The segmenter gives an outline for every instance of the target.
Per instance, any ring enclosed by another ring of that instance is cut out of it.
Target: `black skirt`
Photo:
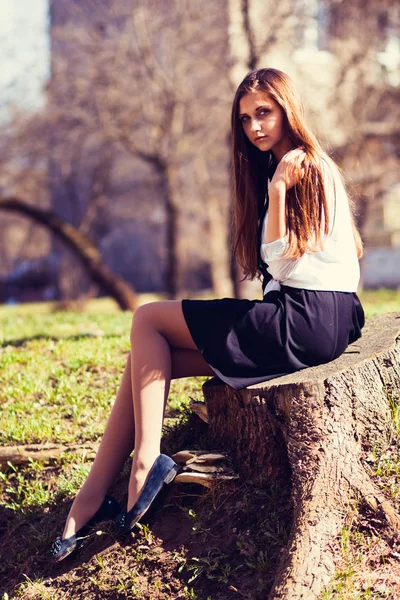
[[[361,337],[361,330],[364,324],[364,311],[356,293],[299,289],[282,285],[280,290],[269,291],[262,300],[231,299],[227,298],[216,300],[182,300],[183,313],[190,332],[197,347],[218,378],[236,390],[305,368],[329,362],[340,356],[347,346]]]

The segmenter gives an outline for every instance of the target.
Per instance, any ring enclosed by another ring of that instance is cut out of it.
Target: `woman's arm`
[[[283,181],[279,181],[274,185],[269,187],[268,192],[269,201],[268,208],[268,218],[264,243],[272,242],[284,237],[287,233],[286,228],[285,206],[286,200],[286,193],[287,189],[285,184]]]
[[[295,268],[298,261],[284,257],[287,247],[287,241],[288,233],[286,227],[286,193],[304,174],[301,164],[306,154],[298,148],[287,153],[279,163],[268,189],[269,203],[265,229],[260,250],[262,259],[268,264],[268,270],[275,280],[279,281],[283,281],[287,279]]]
[[[306,155],[302,149],[297,148],[286,153],[278,164],[277,168],[269,186],[268,193],[269,198],[268,215],[268,220],[265,239],[262,242],[269,243],[284,237],[287,233],[286,228],[285,205],[287,191],[297,183],[304,174],[304,170],[301,168],[301,164]]]

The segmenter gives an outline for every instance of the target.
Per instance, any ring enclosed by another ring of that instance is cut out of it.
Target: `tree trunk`
[[[209,224],[209,233],[210,253],[209,260],[211,269],[212,287],[217,296],[221,298],[226,297],[232,297],[234,294],[233,284],[230,274],[230,253],[227,226],[227,220],[218,204],[218,198],[210,196],[207,200],[207,209]]]
[[[104,262],[99,251],[90,239],[74,227],[61,219],[51,212],[43,210],[16,198],[2,198],[0,202],[0,210],[13,211],[28,217],[44,226],[64,241],[77,255],[87,269],[93,281],[99,284],[110,296],[114,298],[122,310],[128,310],[133,311],[136,307],[136,296],[129,284],[120,277],[112,272]]]
[[[400,520],[391,503],[370,478],[364,455],[373,449],[380,451],[394,441],[400,444],[392,423],[391,403],[400,403],[400,313],[391,313],[367,320],[362,338],[350,346],[342,356],[333,362],[275,379],[237,392],[213,379],[203,385],[208,414],[211,448],[229,452],[238,471],[241,475],[262,474],[266,481],[282,480],[290,486],[293,505],[293,520],[289,542],[278,566],[270,600],[313,600],[319,596],[335,571],[335,556],[331,544],[340,531],[350,502],[356,497],[384,517],[390,527],[400,532]]]
[[[167,262],[165,284],[166,290],[169,298],[173,299],[177,297],[179,286],[178,256],[177,243],[179,233],[178,228],[179,209],[175,201],[175,195],[174,185],[177,175],[176,171],[178,167],[171,165],[164,165],[160,173],[163,182],[163,186],[165,193],[167,220]]]
[[[193,161],[193,168],[196,178],[199,200],[206,210],[208,241],[207,239],[208,257],[211,274],[212,289],[218,298],[234,297],[234,288],[231,273],[231,263],[230,234],[229,227],[231,219],[228,196],[224,197],[220,190],[215,190],[215,184],[212,180],[208,163],[205,156],[199,155]]]

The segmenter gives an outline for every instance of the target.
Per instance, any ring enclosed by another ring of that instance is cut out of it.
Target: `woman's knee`
[[[181,301],[162,301],[149,303],[141,306],[135,311],[132,321],[131,334],[131,339],[136,338],[139,334],[151,331],[155,331],[164,336],[172,347],[182,348],[197,349],[192,339],[182,312]]]
[[[154,320],[153,317],[154,312],[153,308],[153,304],[158,304],[156,303],[149,303],[140,306],[136,309],[133,315],[131,329],[131,335],[136,329],[144,327],[151,325],[152,321]]]
[[[149,328],[158,331],[162,326],[163,322],[167,317],[166,313],[170,307],[172,301],[159,301],[157,302],[153,302],[142,305],[135,310],[132,320],[131,334],[138,329]]]

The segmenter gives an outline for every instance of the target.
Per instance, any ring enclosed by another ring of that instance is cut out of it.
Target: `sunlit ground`
[[[290,520],[279,489],[256,490],[252,484],[240,485],[220,501],[216,511],[213,497],[179,491],[153,526],[144,525],[126,550],[118,545],[108,554],[102,556],[110,536],[94,540],[72,561],[64,574],[49,567],[48,555],[51,542],[62,529],[70,503],[85,479],[91,466],[92,455],[71,451],[49,462],[34,460],[25,465],[3,465],[0,469],[0,556],[0,598],[15,597],[22,600],[94,598],[149,598],[168,600],[172,597],[190,600],[225,600],[228,585],[253,591],[246,599],[266,597],[266,584],[273,575],[280,549],[286,545]],[[0,424],[0,448],[22,444],[91,444],[99,440],[118,389],[130,347],[131,313],[122,311],[108,298],[68,304],[68,311],[60,303],[42,303],[0,306],[0,404],[2,417]],[[396,582],[396,569],[392,564],[382,565],[381,558],[388,548],[376,519],[371,530],[358,528],[356,517],[350,515],[341,534],[341,562],[330,588],[322,600],[361,600],[376,597],[370,581],[378,581],[384,567],[388,594],[378,597],[392,600]],[[201,400],[203,377],[173,380],[167,403],[164,442],[167,455],[184,448],[204,448],[200,429],[197,435],[188,420],[190,399]],[[375,454],[369,468],[377,484],[398,504],[400,496],[400,466],[397,455]],[[367,316],[400,310],[400,291],[380,290],[360,293]],[[130,461],[116,483],[117,498],[122,499],[126,490]],[[159,300],[160,296],[144,294],[138,296],[138,304]],[[399,408],[393,410],[394,426],[400,431]],[[168,527],[158,539],[164,519]],[[168,551],[161,549],[165,537]],[[209,292],[195,297],[213,297]],[[82,567],[91,577],[82,577]],[[180,549],[176,550],[176,531]]]
[[[389,289],[381,289],[377,290],[366,290],[358,294],[364,307],[367,316],[371,316],[385,312],[393,312],[400,311],[400,289],[395,290]],[[42,302],[38,303],[29,303],[10,305],[0,305],[0,318],[8,316],[12,314],[18,315],[35,314],[48,314],[64,310],[58,302]],[[108,297],[103,298],[94,299],[84,302],[77,301],[71,303],[69,309],[74,312],[101,313],[111,313],[119,310],[116,302]],[[160,294],[137,294],[138,305],[159,300],[165,300],[166,297]],[[215,297],[212,291],[205,291],[194,293],[189,297],[205,299],[210,299]]]

